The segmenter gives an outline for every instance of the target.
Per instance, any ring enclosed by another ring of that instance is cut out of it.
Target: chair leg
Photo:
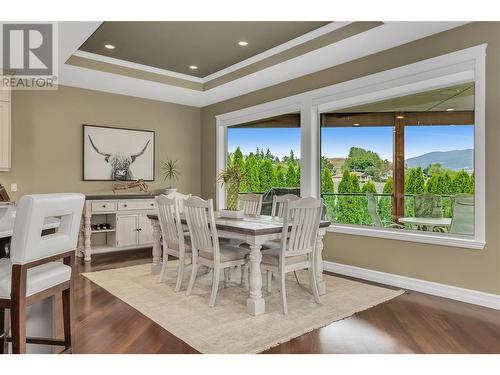
[[[178,267],[178,272],[175,290],[175,292],[179,292],[180,288],[181,288],[182,282],[184,276],[185,262],[185,255],[180,255],[178,262],[179,262]]]
[[[286,274],[281,269],[280,271],[280,289],[282,297],[282,299],[283,311],[284,315],[288,315],[287,301],[286,296],[285,278]]]
[[[64,335],[65,347],[67,349],[73,349],[72,334],[73,330],[72,309],[72,288],[63,291],[62,294],[63,316]]]
[[[0,308],[0,354],[6,354],[6,337],[8,334],[6,329],[5,318],[5,310],[4,308]]]
[[[272,271],[268,270],[267,273],[267,283],[266,288],[267,286],[267,292],[270,293],[271,293],[272,289]]]
[[[301,285],[300,284],[300,283],[297,272],[298,271],[294,271],[294,274],[297,284]]]
[[[211,296],[210,298],[209,305],[211,307],[215,306],[215,303],[217,295],[219,283],[220,273],[220,271],[218,267],[214,267],[213,272],[213,280]]]
[[[21,265],[13,265],[12,270],[12,281],[11,304],[11,310],[10,308],[11,318],[12,346],[12,354],[26,354],[26,283],[27,269]]]
[[[164,252],[162,262],[162,266],[159,278],[159,283],[163,283],[164,282],[166,278],[166,274],[168,263],[168,255],[165,250]]]
[[[223,273],[224,271],[224,286],[225,288],[229,286],[230,278],[230,271],[231,271],[230,267],[226,267],[228,268],[224,268]]]
[[[315,264],[314,259],[311,259],[311,266],[309,269],[310,286],[315,300],[318,305],[320,302],[320,298],[318,289],[317,285],[316,274]]]
[[[190,279],[187,290],[186,291],[186,295],[188,296],[190,295],[195,282],[196,277],[197,275],[198,265],[195,257],[193,257],[192,268],[192,270]]]

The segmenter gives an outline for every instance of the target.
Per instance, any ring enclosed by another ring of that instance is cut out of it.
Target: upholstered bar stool
[[[65,346],[64,352],[72,352],[72,323],[71,314],[74,258],[80,223],[85,197],[81,194],[45,194],[41,195],[26,195],[21,198],[17,211],[11,243],[11,258],[0,260],[0,343],[0,353],[6,353],[6,341],[12,341],[12,353],[26,353],[26,343]],[[64,329],[64,340],[49,338],[26,338],[26,306],[57,294],[62,293]],[[42,236],[44,222],[47,217],[55,217],[61,220],[56,233]],[[11,337],[7,337],[8,331],[5,327],[5,309],[10,309]]]

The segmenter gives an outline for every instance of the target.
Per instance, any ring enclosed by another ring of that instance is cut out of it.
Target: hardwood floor
[[[500,353],[500,311],[410,291],[401,296],[350,317],[304,335],[266,351],[265,353]],[[150,263],[150,249],[92,256],[92,265],[79,264],[75,293],[76,327],[74,353],[198,353],[194,349],[128,305],[79,274],[85,272]]]

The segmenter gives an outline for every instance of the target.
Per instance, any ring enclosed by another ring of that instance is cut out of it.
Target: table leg
[[[153,261],[151,265],[151,274],[160,274],[161,264],[160,260],[161,256],[161,228],[159,222],[156,220],[152,220],[153,232],[153,244],[152,253]]]
[[[261,250],[261,245],[251,245],[249,257],[250,261],[250,282],[249,289],[250,287],[249,297],[247,300],[247,312],[252,316],[259,315],[265,313],[265,301],[262,297],[262,278],[260,265],[262,257]]]
[[[90,262],[91,260],[91,214],[87,211],[89,210],[85,210],[84,217],[84,261],[86,262]]]
[[[318,233],[316,247],[316,280],[318,287],[318,291],[320,295],[326,294],[326,286],[325,282],[323,278],[323,260],[322,256],[323,246],[323,241],[324,233],[321,229]]]

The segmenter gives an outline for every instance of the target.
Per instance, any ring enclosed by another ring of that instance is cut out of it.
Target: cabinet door
[[[6,102],[0,101],[0,171],[3,170],[4,171],[10,169],[11,147],[11,140],[10,107],[10,103]]]
[[[117,247],[131,246],[139,244],[139,232],[138,230],[139,226],[139,222],[138,215],[117,215],[117,224],[116,231],[117,243]]]
[[[153,230],[151,222],[151,220],[147,218],[147,214],[142,214],[140,215],[139,216],[139,229],[140,227],[139,236],[139,243],[141,244],[145,244],[152,243],[153,241]]]

